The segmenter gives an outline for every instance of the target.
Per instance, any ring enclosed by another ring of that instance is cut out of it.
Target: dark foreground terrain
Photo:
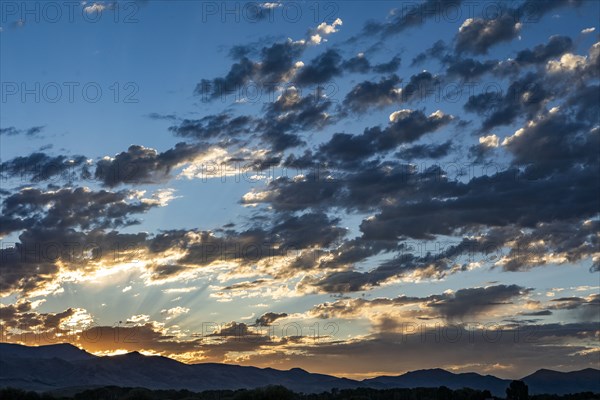
[[[106,387],[82,391],[73,395],[63,395],[56,393],[46,393],[42,394],[9,388],[0,390],[0,399],[5,400],[389,400],[478,400],[491,399],[528,400],[583,400],[600,399],[600,395],[589,392],[565,395],[534,395],[530,396],[526,393],[516,393],[502,397],[493,397],[487,389],[483,391],[470,389],[451,390],[446,387],[432,388],[398,389],[388,389],[382,390],[365,388],[334,390],[317,394],[307,394],[295,393],[281,386],[272,386],[251,390],[240,390],[206,391],[199,393],[183,390],[151,390],[139,388]]]

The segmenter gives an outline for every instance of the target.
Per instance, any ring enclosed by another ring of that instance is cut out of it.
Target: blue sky
[[[307,370],[353,377],[400,373],[410,369],[439,367],[516,377],[542,367],[569,370],[598,365],[598,240],[598,87],[600,3],[593,1],[503,2],[491,1],[257,2],[199,2],[175,1],[59,2],[4,2],[0,14],[2,218],[2,340],[35,344],[66,340],[101,355],[135,350],[166,355],[188,362],[226,362]],[[479,343],[488,355],[480,359],[454,343],[447,352],[422,342],[399,348],[397,337],[409,323],[425,330],[457,325],[511,332],[536,326],[542,332],[533,344]],[[388,355],[400,351],[425,355],[398,363]],[[131,333],[132,341],[108,341],[115,329]],[[265,342],[255,340],[266,327],[278,332]],[[288,326],[303,328],[296,339],[285,333]],[[540,358],[538,346],[552,346],[552,353]],[[316,343],[311,336],[316,323],[322,331]],[[100,340],[89,341],[89,332],[100,332]],[[348,366],[348,358],[363,362]]]

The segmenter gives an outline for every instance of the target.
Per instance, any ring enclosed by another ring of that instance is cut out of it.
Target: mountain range
[[[0,387],[11,387],[39,391],[79,390],[112,385],[126,387],[142,387],[150,389],[186,389],[199,392],[204,390],[254,388],[270,385],[282,385],[296,392],[313,393],[328,391],[333,388],[344,389],[366,387],[378,389],[446,386],[451,389],[469,388],[483,390],[487,389],[497,396],[503,396],[511,381],[493,376],[474,373],[454,373],[441,369],[418,370],[395,376],[381,376],[361,381],[308,372],[299,368],[284,370],[212,363],[185,364],[163,356],[146,356],[136,352],[113,356],[95,356],[69,344],[61,344],[33,347],[0,342]],[[589,391],[600,394],[600,370],[589,368],[580,371],[564,372],[542,369],[521,379],[528,385],[531,394],[541,393],[564,394]]]

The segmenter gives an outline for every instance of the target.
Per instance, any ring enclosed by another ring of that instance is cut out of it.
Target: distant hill
[[[102,386],[143,387],[150,389],[186,389],[197,392],[206,390],[254,388],[270,385],[282,385],[296,392],[313,393],[328,391],[333,388],[346,389],[363,387],[379,389],[397,388],[432,387],[446,386],[451,389],[469,388],[481,390],[489,389],[496,396],[504,396],[506,388],[510,382],[490,375],[480,375],[476,373],[453,373],[440,369],[412,371],[398,376],[382,376],[361,381],[308,372],[298,368],[285,371],[273,369],[211,363],[184,364],[170,358],[157,356],[145,356],[137,352],[111,357],[97,357],[69,344],[32,347],[13,344],[0,343],[0,387],[13,387],[27,390],[48,391],[76,388],[80,390]],[[562,394],[587,391],[600,392],[600,370],[586,369],[566,373],[548,370],[540,370],[522,379],[530,386],[530,393],[549,393]]]
[[[11,344],[0,343],[0,387],[14,387],[28,390],[45,391],[75,387],[80,388],[106,386],[112,385],[126,387],[143,387],[151,389],[186,389],[194,391],[217,389],[230,389],[255,388],[267,385],[282,385],[299,392],[317,392],[326,391],[332,388],[353,388],[361,386],[361,382],[319,374],[313,374],[297,368],[286,371],[222,364],[207,363],[201,364],[184,364],[166,357],[154,356],[145,356],[137,352],[109,357],[96,357],[71,345],[30,347]]]
[[[530,394],[552,393],[561,394],[565,394],[590,391],[600,393],[600,370],[589,368],[584,370],[569,372],[561,372],[545,369],[541,369],[521,379],[528,385]]]
[[[97,358],[97,357],[70,344],[63,343],[43,346],[33,347],[25,346],[17,344],[5,343],[0,343],[0,357],[34,358],[41,359],[57,358],[68,361],[72,361],[87,360]]]
[[[511,381],[502,379],[489,375],[484,376],[476,373],[463,373],[457,374],[441,369],[429,369],[409,372],[398,376],[382,376],[362,381],[372,387],[385,388],[403,388],[426,387],[434,387],[445,386],[451,389],[460,389],[466,387],[481,390],[489,390],[494,394],[499,395],[504,395],[506,389]]]

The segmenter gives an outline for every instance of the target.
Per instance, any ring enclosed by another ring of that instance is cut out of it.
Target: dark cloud
[[[539,19],[546,14],[556,9],[564,7],[579,7],[584,3],[583,0],[525,0],[517,9],[517,14],[526,22],[539,22]]]
[[[433,58],[441,60],[447,52],[449,50],[446,44],[443,40],[437,40],[431,47],[414,57],[412,61],[411,66],[415,66],[420,64],[424,62],[429,58]]]
[[[22,300],[16,303],[6,306],[0,304],[0,319],[2,322],[3,333],[12,330],[30,332],[37,331],[39,335],[43,332],[48,333],[52,336],[59,334],[67,334],[69,330],[60,326],[77,312],[73,307],[58,313],[40,313],[33,310],[32,303],[26,300]]]
[[[211,337],[231,337],[240,338],[240,337],[256,335],[254,332],[250,331],[249,326],[244,323],[232,322],[220,327],[218,331],[217,331],[206,336]]]
[[[454,259],[461,254],[487,253],[492,250],[501,258],[495,258],[506,271],[516,271],[553,262],[544,254],[556,254],[572,263],[592,257],[597,240],[594,235],[599,229],[595,223],[575,221],[592,217],[600,211],[589,188],[598,186],[597,170],[568,170],[540,178],[538,171],[520,172],[512,170],[472,179],[467,184],[449,180],[445,171],[433,168],[420,172],[414,172],[408,167],[393,169],[391,163],[373,166],[361,165],[359,170],[338,179],[319,180],[309,176],[305,179],[295,181],[279,179],[272,182],[263,200],[276,210],[299,210],[310,208],[344,207],[349,210],[382,211],[362,222],[360,240],[342,245],[338,251],[340,255],[327,262],[331,267],[350,266],[382,251],[398,251],[397,243],[402,243],[402,238],[432,239],[439,235],[452,235],[462,231],[471,231],[495,226],[474,249],[468,242],[431,256],[414,254],[410,251],[404,251],[396,258],[382,264],[370,272],[347,271],[331,273],[321,280],[309,284],[327,292],[338,292],[362,290],[399,275],[417,273],[430,277],[445,273],[456,267],[462,271],[464,264]],[[530,234],[521,233],[516,227],[534,229]],[[389,199],[411,198],[412,202],[394,202]],[[564,202],[546,202],[547,198],[562,198]],[[498,249],[510,248],[505,255]]]
[[[289,315],[286,313],[280,313],[268,312],[257,318],[255,324],[259,326],[268,326],[270,325],[277,320],[283,318],[287,317]]]
[[[320,318],[342,318],[353,319],[369,308],[376,307],[385,307],[391,312],[394,307],[401,307],[409,305],[416,305],[422,310],[427,318],[441,318],[449,320],[463,319],[467,317],[476,317],[493,309],[512,304],[514,300],[519,300],[534,290],[515,285],[498,285],[492,286],[460,289],[455,292],[450,291],[445,293],[421,297],[414,297],[400,296],[392,299],[386,298],[378,298],[370,300],[362,298],[355,298],[347,300],[338,300],[332,303],[326,303],[315,306],[310,313]],[[400,314],[405,313],[412,315],[411,311],[403,310]]]
[[[339,220],[330,218],[326,214],[316,212],[299,215],[278,215],[269,226],[266,224],[241,231],[230,229],[223,231],[218,236],[216,232],[193,230],[171,230],[162,232],[148,240],[147,246],[152,256],[175,250],[183,251],[184,254],[173,263],[166,265],[149,265],[153,279],[159,280],[168,278],[206,266],[217,261],[235,261],[240,267],[253,266],[264,260],[284,259],[284,269],[270,271],[271,275],[293,276],[299,270],[311,269],[314,265],[314,258],[302,259],[306,254],[299,251],[322,253],[343,239],[347,230],[338,226]],[[255,282],[239,283],[222,288],[222,291],[243,289],[262,285],[266,281],[256,280]]]
[[[564,170],[579,163],[590,166],[598,164],[598,154],[596,150],[600,147],[600,133],[583,120],[573,119],[561,111],[554,111],[542,115],[530,122],[518,131],[519,133],[508,138],[505,144],[506,148],[514,157],[513,164],[518,165],[534,165],[530,167],[541,173],[547,173],[553,169]]]
[[[361,224],[361,231],[368,237],[400,237],[404,235],[417,238],[454,233],[456,229],[477,225],[484,226],[504,226],[512,223],[531,227],[540,222],[549,222],[557,218],[566,219],[577,217],[590,217],[599,211],[593,200],[593,194],[586,190],[581,190],[574,185],[593,185],[587,187],[598,187],[593,181],[597,175],[591,171],[573,174],[568,172],[558,173],[540,180],[532,179],[535,175],[519,174],[510,170],[490,176],[472,179],[468,184],[452,183],[445,185],[445,179],[441,178],[431,184],[449,190],[445,195],[438,191],[439,199],[434,200],[418,197],[421,201],[417,203],[407,204],[402,203],[382,208],[381,213]],[[548,204],[543,200],[550,198],[561,198],[568,201],[579,199],[573,203]],[[428,190],[424,186],[420,190]],[[415,196],[419,195],[419,191],[415,192]]]
[[[456,41],[455,48],[458,53],[486,54],[491,47],[501,42],[509,41],[517,37],[520,31],[521,25],[512,13],[503,13],[495,19],[470,18],[466,20],[460,28],[456,36]]]
[[[240,116],[234,117],[227,114],[218,114],[216,115],[211,115],[195,120],[184,119],[179,125],[170,127],[169,130],[178,136],[188,138],[192,138],[201,141],[206,141],[215,139],[234,140],[240,135],[249,134],[253,120],[250,116]]]
[[[361,135],[353,135],[342,133],[335,133],[330,141],[322,145],[319,149],[321,156],[330,163],[349,164],[354,164],[375,155],[381,154],[396,149],[398,146],[416,141],[426,134],[434,132],[452,121],[452,117],[439,112],[427,116],[420,110],[401,110],[390,114],[390,124],[386,128],[377,127],[367,128]]]
[[[87,161],[86,157],[78,155],[72,157],[61,155],[54,157],[42,152],[36,152],[27,156],[17,157],[0,164],[0,174],[5,178],[19,178],[24,182],[26,178],[34,182],[51,180],[57,177],[66,178],[65,180],[77,178],[80,174],[80,169]]]
[[[174,121],[178,119],[176,115],[174,114],[162,114],[154,112],[152,112],[147,115],[149,119],[158,120],[163,120]]]
[[[355,73],[368,73],[371,69],[371,65],[369,61],[363,53],[358,55],[347,60],[343,64],[343,68],[348,71]]]
[[[481,76],[489,72],[493,71],[498,64],[498,62],[493,60],[487,60],[483,62],[470,58],[466,59],[458,59],[450,63],[447,68],[446,72],[450,77],[457,76],[468,81]]]
[[[530,64],[539,64],[544,63],[550,59],[561,55],[572,49],[573,45],[573,41],[569,37],[556,35],[551,37],[550,38],[547,44],[536,45],[533,49],[528,49],[519,51],[515,59],[518,63],[525,65]]]
[[[323,181],[309,175],[300,180],[278,179],[270,183],[259,202],[265,202],[278,211],[287,210],[342,208],[350,211],[359,210],[377,213],[361,223],[361,239],[340,247],[348,256],[342,255],[329,261],[330,265],[348,267],[382,251],[395,251],[393,243],[401,243],[403,238],[432,239],[439,235],[454,235],[461,232],[490,228],[487,241],[495,248],[510,248],[497,264],[507,271],[517,271],[553,262],[544,254],[557,254],[569,262],[579,262],[592,256],[598,227],[594,222],[583,222],[600,212],[594,195],[598,190],[598,157],[594,150],[598,147],[592,87],[580,87],[584,96],[570,95],[565,105],[539,115],[515,134],[500,143],[499,151],[506,151],[513,156],[511,169],[463,181],[451,179],[446,171],[434,167],[416,172],[407,165],[362,160],[381,154],[399,144],[419,137],[417,125],[409,125],[414,136],[396,132],[392,126],[405,118],[397,114],[388,128],[370,128],[360,135],[337,134],[319,149],[316,158],[334,162],[342,170]],[[418,272],[430,277],[457,268],[461,270],[464,266],[445,258],[465,252],[466,246],[459,246],[443,256],[431,257],[406,254],[382,264],[371,272],[365,273],[351,270],[331,273],[321,280],[311,283],[326,291],[360,290],[399,275]],[[532,81],[526,92],[535,97],[540,75],[532,74],[515,83],[516,87]],[[424,121],[428,118],[416,112],[404,112],[406,117],[417,117],[414,121]],[[377,241],[393,244],[382,246],[368,245]],[[289,161],[293,163],[307,164],[299,158]],[[561,202],[547,202],[549,198],[561,199]],[[528,233],[519,232],[518,228],[532,230]],[[598,269],[594,261],[590,271]],[[410,202],[392,201],[409,198]]]
[[[529,73],[510,84],[505,93],[494,91],[488,91],[476,95],[470,96],[468,100],[463,106],[466,111],[477,113],[485,118],[482,124],[482,130],[486,131],[498,126],[510,124],[520,117],[531,118],[538,113],[552,96],[553,94],[548,91],[550,89],[538,73]]]
[[[500,8],[497,16],[488,19],[480,18],[468,18],[460,28],[455,38],[455,50],[459,53],[486,54],[490,48],[497,44],[515,39],[518,35],[523,24],[538,22],[543,15],[555,9],[565,6],[577,7],[584,2],[580,0],[544,0],[540,1],[532,0],[527,0],[515,8],[504,6]],[[522,62],[532,62],[531,57],[535,58],[556,52],[560,48],[568,44],[555,42],[547,48],[537,47],[531,52],[522,53]]]
[[[381,78],[379,82],[364,81],[356,85],[345,97],[343,102],[343,106],[353,112],[363,113],[372,108],[379,108],[394,104],[416,100],[423,100],[432,94],[432,89],[441,83],[440,78],[426,71],[411,76],[407,84],[400,87],[400,79],[396,74]]]
[[[467,316],[477,315],[498,306],[505,304],[511,304],[509,301],[527,294],[533,290],[516,285],[499,285],[480,288],[475,288],[461,289],[453,293],[432,300],[427,306],[436,309],[447,318],[452,320],[457,318],[461,319]]]
[[[342,57],[335,49],[329,49],[311,60],[308,64],[301,68],[294,79],[294,83],[300,86],[305,86],[309,85],[322,84],[331,80],[332,78],[342,74],[343,70],[342,65]]]
[[[30,224],[19,236],[19,242],[12,247],[6,247],[0,250],[0,255],[2,262],[0,266],[0,291],[3,295],[14,294],[29,295],[37,292],[42,293],[50,293],[60,289],[61,281],[60,272],[66,272],[93,273],[100,261],[114,263],[131,261],[139,256],[138,250],[142,247],[148,235],[144,233],[132,234],[123,234],[113,231],[107,233],[97,228],[86,233],[70,228],[48,228],[40,227]]]
[[[11,126],[6,128],[0,128],[0,136],[14,136],[23,134],[29,137],[36,137],[42,132],[45,127],[43,126],[36,126],[26,129],[19,129],[15,127]]]
[[[186,162],[190,162],[199,155],[203,151],[207,149],[205,146],[187,144],[182,142],[177,144],[173,148],[161,153],[153,149],[137,145],[130,146],[126,152],[122,152],[118,154],[113,158],[105,158],[98,161],[94,173],[94,177],[99,180],[105,185],[111,187],[127,183],[155,183],[163,181],[170,177],[171,171]]]
[[[357,73],[365,73],[372,72],[384,74],[391,74],[396,72],[400,66],[401,60],[399,55],[394,56],[390,61],[382,63],[372,66],[370,62],[363,52],[356,56],[344,61],[342,65],[343,69],[346,71]]]
[[[415,100],[420,101],[424,100],[431,95],[434,88],[441,83],[440,77],[433,75],[427,71],[422,72],[411,76],[407,84],[402,89],[401,95],[402,101],[409,102]]]
[[[289,40],[281,43],[275,43],[268,47],[263,47],[260,52],[259,61],[253,61],[244,55],[238,62],[232,65],[230,71],[223,77],[216,78],[212,80],[203,80],[196,86],[195,93],[208,101],[218,98],[223,98],[232,93],[240,92],[240,89],[250,82],[253,82],[258,85],[270,87],[281,82],[290,77],[296,62],[303,52],[305,48],[305,44]]]
[[[33,188],[24,188],[5,197],[2,202],[2,235],[19,231],[18,242],[1,250],[0,292],[5,293],[21,292],[25,293],[52,288],[60,279],[60,271],[84,271],[89,268],[94,269],[96,264],[105,257],[112,262],[118,262],[116,255],[123,251],[124,261],[129,256],[129,252],[142,247],[148,235],[144,233],[132,234],[123,234],[113,230],[140,223],[136,216],[160,205],[161,201],[153,197],[143,198],[138,193],[126,190],[113,192],[103,190],[95,191],[85,188],[64,188],[56,190],[44,190]],[[61,286],[54,286],[54,291]]]
[[[600,294],[592,294],[586,298],[578,297],[565,297],[551,300],[548,308],[552,310],[566,310],[568,311],[579,320],[584,321],[591,321],[600,322]]]
[[[398,34],[409,28],[419,26],[425,23],[428,19],[449,13],[461,4],[462,0],[426,0],[418,4],[410,3],[400,6],[393,14],[391,20],[383,23],[372,21],[366,24],[361,35],[367,35],[369,36],[377,34],[383,37]]]
[[[130,217],[131,215],[143,213],[154,207],[159,206],[158,202],[137,197],[134,192],[126,190],[113,192],[103,190],[95,191],[80,187],[75,189],[65,188],[55,191],[45,191],[33,188],[26,188],[5,198],[2,203],[3,215],[9,215],[13,218],[25,218],[34,221],[36,226],[66,229],[77,227],[83,229],[106,228],[131,225],[138,222]]]
[[[273,102],[265,105],[263,118],[257,123],[256,128],[263,142],[268,144],[274,152],[279,152],[289,148],[299,146],[305,142],[296,133],[310,131],[317,131],[332,123],[335,119],[328,114],[332,105],[331,101],[325,97],[321,91],[303,96],[297,88],[288,88]]]
[[[548,316],[553,314],[552,311],[548,310],[540,310],[542,311],[523,312],[519,313],[519,315],[526,316]]]
[[[373,67],[373,71],[377,73],[387,74],[396,72],[400,66],[401,60],[402,59],[398,56],[394,56],[390,61],[384,63],[378,64]]]
[[[346,96],[343,102],[343,106],[354,112],[364,112],[373,107],[381,107],[400,102],[400,90],[397,86],[401,81],[397,75],[392,75],[386,78],[381,78],[378,82],[364,81],[356,85]]]
[[[437,159],[442,158],[448,155],[452,148],[452,142],[449,140],[445,142],[440,144],[428,144],[416,145],[405,148],[401,150],[396,154],[398,158],[405,160],[420,159]]]
[[[292,216],[284,217],[270,230],[270,234],[275,236],[286,248],[293,249],[305,249],[313,246],[328,247],[333,243],[339,240],[346,234],[346,230],[337,226],[341,221],[338,219],[330,219],[325,213],[309,213],[299,216]]]

